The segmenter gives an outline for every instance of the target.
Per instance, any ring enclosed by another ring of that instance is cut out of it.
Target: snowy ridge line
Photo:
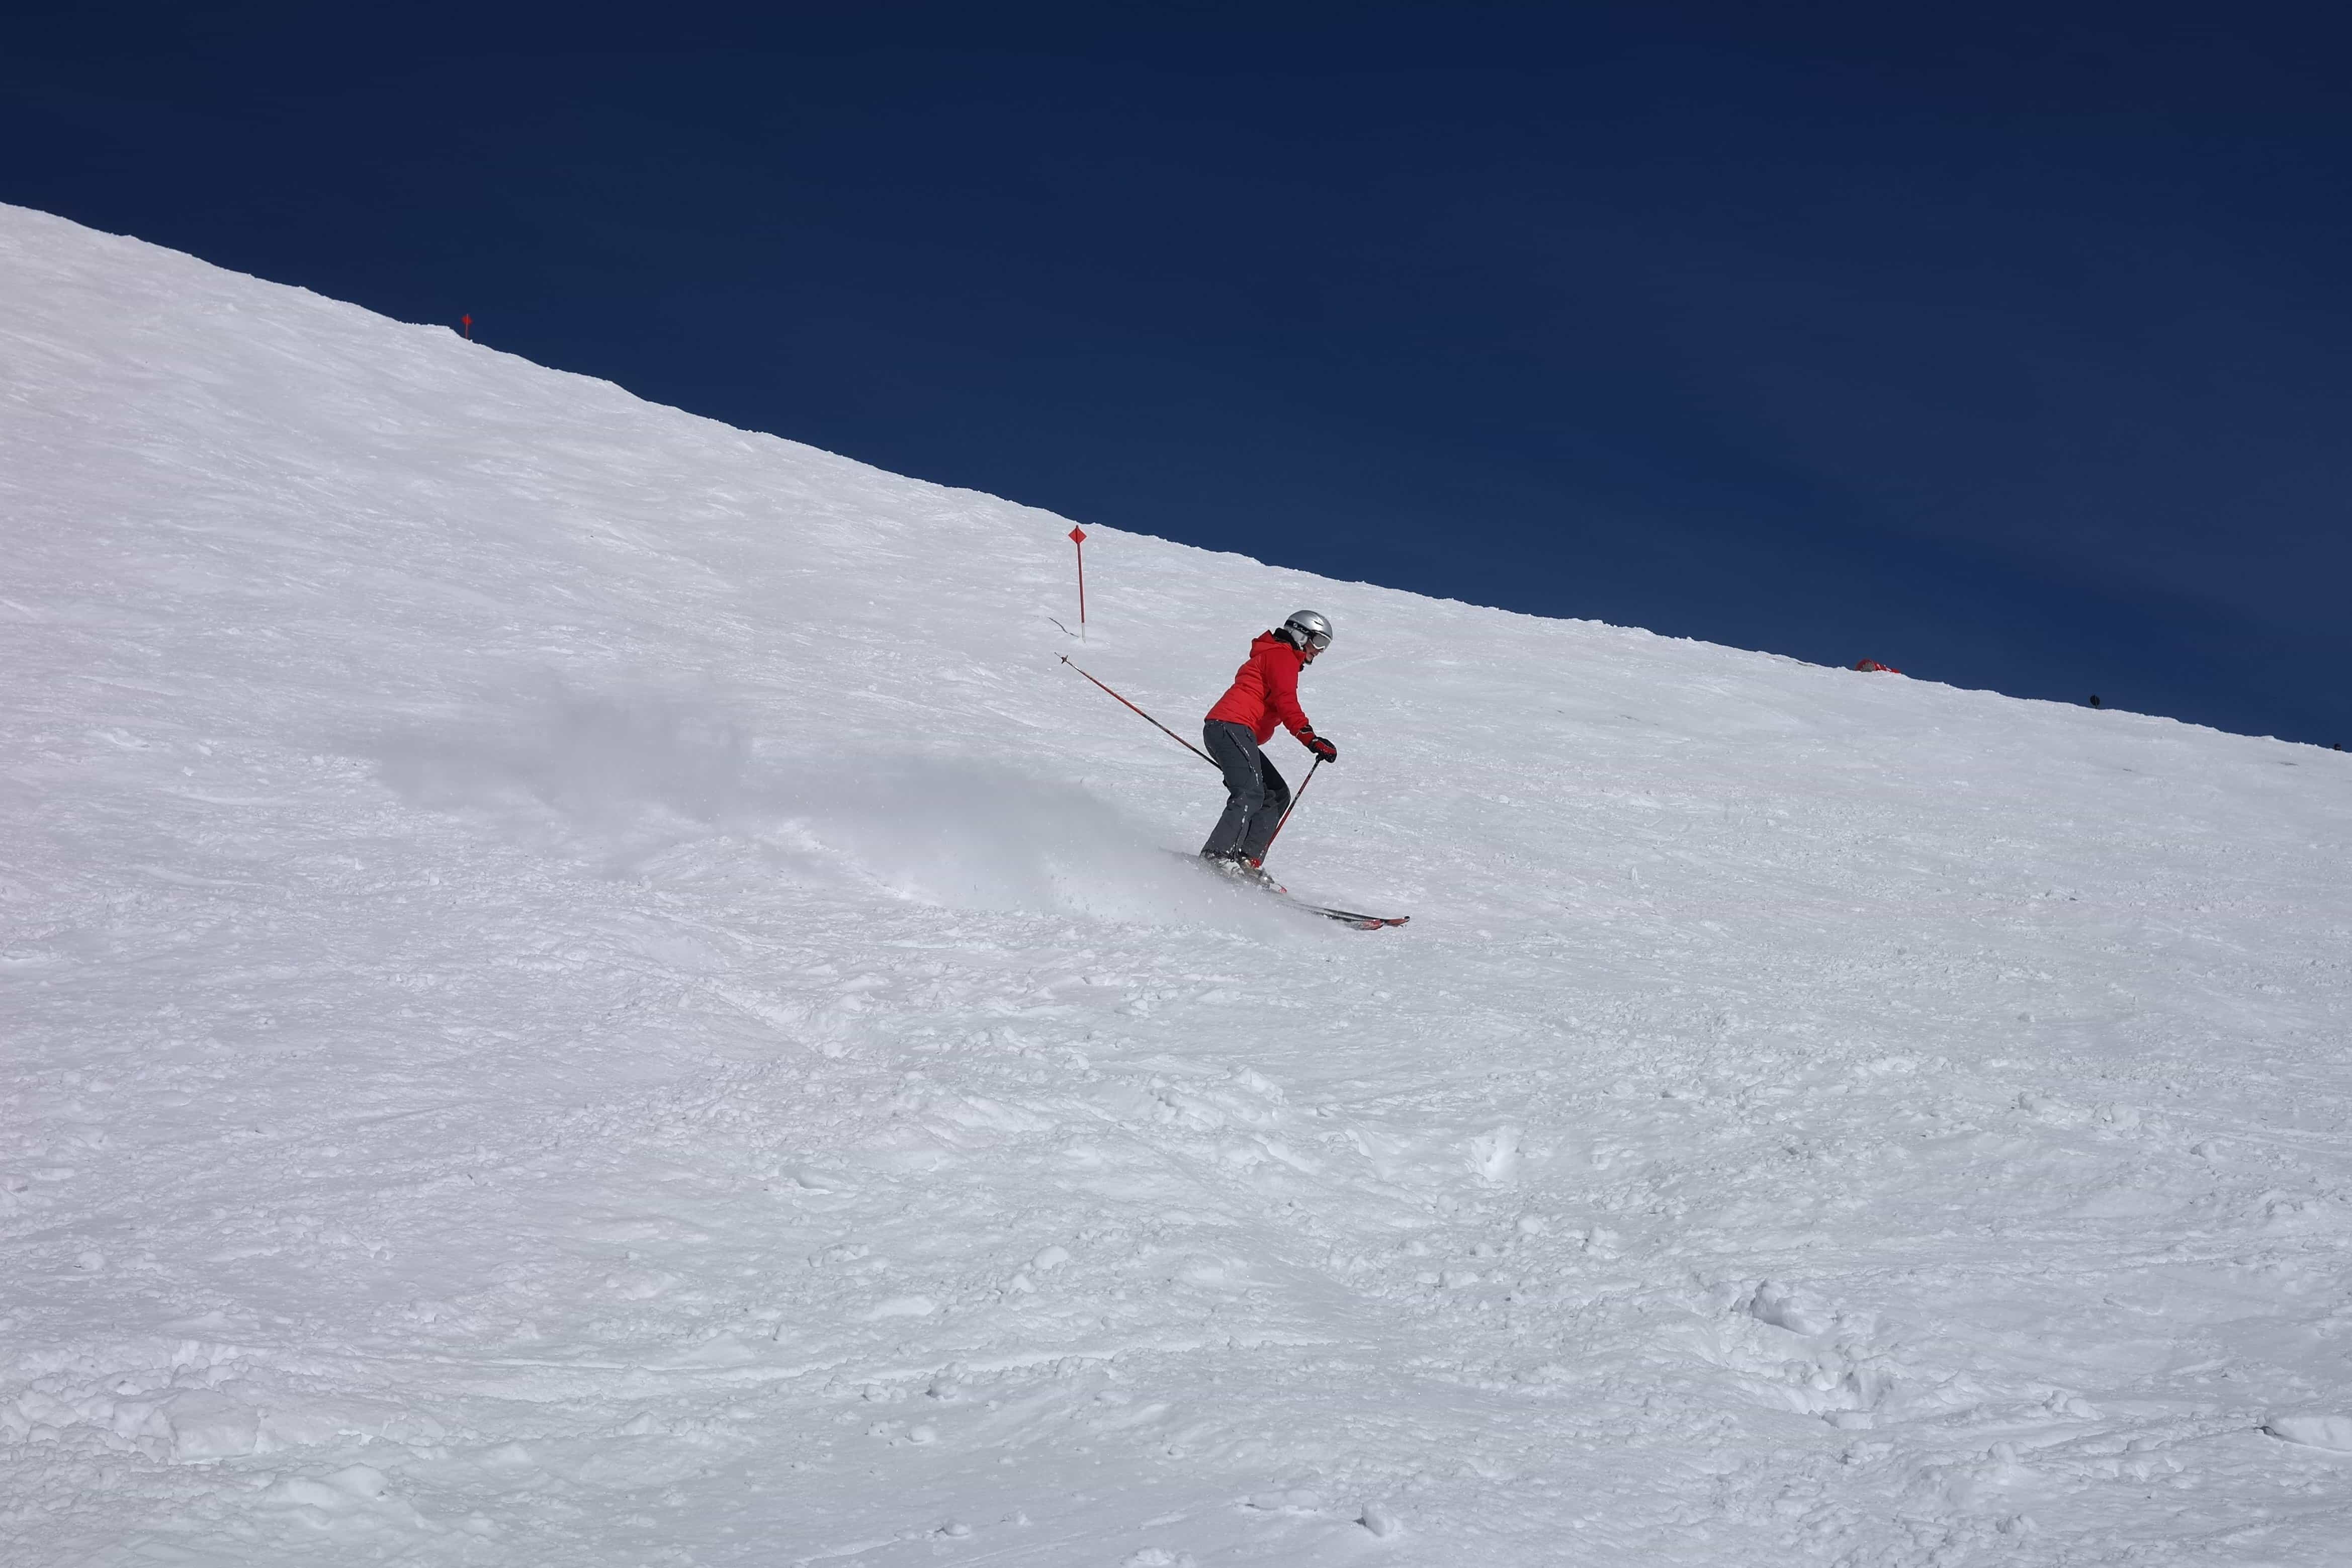
[[[0,208],[0,457],[12,489],[0,780],[16,832],[0,881],[0,1561],[275,1568],[391,1560],[474,1568],[751,1568],[850,1552],[877,1568],[974,1560],[1085,1568],[1354,1562],[1933,1568],[2202,1568],[2220,1556],[2334,1568],[2352,1531],[2352,1367],[2340,1353],[2352,1244],[2352,759],[2129,715],[2072,710],[1330,581],[1091,525],[1089,668],[1160,714],[1201,712],[1267,619],[1312,604],[1339,627],[1307,705],[1346,751],[1282,838],[1284,879],[1433,918],[1384,942],[1295,920],[1160,853],[1206,828],[1215,781],[1051,667],[1070,521],[642,404],[618,389],[19,209]]]

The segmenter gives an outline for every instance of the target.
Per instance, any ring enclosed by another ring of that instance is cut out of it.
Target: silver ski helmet
[[[1304,647],[1311,645],[1318,651],[1328,648],[1333,635],[1329,620],[1320,613],[1310,610],[1301,610],[1290,616],[1279,629],[1294,645]]]

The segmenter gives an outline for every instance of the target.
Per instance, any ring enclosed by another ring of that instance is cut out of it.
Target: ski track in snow
[[[6,519],[1,767],[0,1558],[11,1563],[1360,1563],[2315,1564],[2352,1563],[2350,759],[2326,752],[1328,582],[1097,527],[1087,666],[1183,730],[1271,617],[1312,604],[1341,631],[1304,695],[1349,760],[1321,775],[1280,847],[1300,894],[1415,917],[1408,930],[1359,934],[1293,916],[1169,858],[1214,816],[1214,779],[1059,666],[1065,521],[638,403],[617,389],[16,208],[0,208],[0,515]]]

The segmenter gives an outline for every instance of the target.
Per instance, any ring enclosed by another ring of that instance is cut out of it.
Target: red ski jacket
[[[1231,687],[1205,716],[1206,720],[1237,722],[1250,727],[1260,745],[1269,741],[1278,723],[1302,741],[1313,730],[1297,700],[1297,681],[1304,662],[1302,651],[1287,640],[1268,630],[1254,639],[1249,658],[1240,668]]]

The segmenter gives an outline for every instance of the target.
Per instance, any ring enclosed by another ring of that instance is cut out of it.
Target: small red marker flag
[[[469,312],[461,316],[461,322],[463,326],[465,337],[469,341],[471,340],[471,331],[472,319]]]
[[[1079,619],[1081,623],[1081,637],[1084,641],[1087,621],[1083,556],[1083,544],[1087,536],[1081,527],[1074,525],[1068,535],[1076,548]]]

